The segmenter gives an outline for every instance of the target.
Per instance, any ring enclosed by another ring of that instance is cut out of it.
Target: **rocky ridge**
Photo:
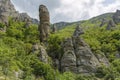
[[[32,18],[26,13],[19,13],[19,12],[15,10],[14,6],[11,2],[10,0],[0,0],[0,22],[2,22],[6,24],[7,26],[9,18],[12,18],[16,21],[21,21],[25,22],[29,24],[29,23],[33,23],[38,24],[38,20],[36,20]]]
[[[116,23],[114,24],[119,24],[120,22],[120,10],[118,10],[114,13],[113,17],[113,21]]]
[[[84,41],[80,36],[81,34],[85,34],[84,33],[80,26],[77,26],[75,31],[72,37],[70,38],[65,39],[64,43],[63,41],[63,46],[64,54],[61,60],[61,65],[62,71],[71,71],[77,73],[94,73],[96,71],[97,67],[98,67],[102,64],[101,63],[98,59],[100,59],[100,57],[96,57],[92,52],[90,48]],[[109,64],[108,60],[105,61],[107,61],[106,63],[103,59],[103,63],[104,65],[108,64],[107,65]],[[103,58],[106,59],[105,55]]]
[[[62,43],[63,53],[63,57],[62,55],[61,59],[52,59],[54,62],[54,66],[63,72],[67,71],[71,71],[75,73],[87,73],[87,74],[96,72],[96,69],[101,66],[101,63],[105,65],[106,66],[110,65],[109,64],[109,62],[105,56],[97,55],[93,55],[95,54],[91,51],[90,47],[84,42],[84,40],[79,36],[85,33],[84,32],[80,26],[78,25],[75,30],[73,34],[74,35],[69,38],[65,39]],[[39,26],[40,38],[40,42],[44,44],[42,45],[45,45],[45,43],[49,35],[50,27],[50,21],[49,12],[46,6],[44,5],[40,5],[39,10],[40,25]],[[40,50],[39,54],[42,54],[38,57],[41,57],[40,60],[46,63],[47,61],[45,60],[49,58],[45,56],[47,55],[48,57],[47,50],[46,52],[45,47],[43,47],[38,50]]]

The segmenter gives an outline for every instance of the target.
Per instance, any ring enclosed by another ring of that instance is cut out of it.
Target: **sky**
[[[62,22],[60,21],[68,22],[72,22],[76,21],[85,20],[91,18],[95,16],[99,16],[98,15],[110,12],[114,12],[118,9],[120,9],[120,0],[11,0],[15,7],[15,9],[21,13],[21,12],[25,12],[29,14],[28,15],[34,18],[39,19],[39,15],[38,8],[39,10],[39,5],[43,4],[46,5],[49,11],[50,15],[50,19],[51,23]]]

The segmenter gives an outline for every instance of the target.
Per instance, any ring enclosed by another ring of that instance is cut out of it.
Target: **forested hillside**
[[[38,22],[33,22],[34,19],[30,18],[26,13],[21,14],[15,11],[14,7],[8,8],[12,5],[9,0],[0,0],[6,5],[1,5],[5,10],[1,10],[0,15],[0,80],[120,80],[120,11],[118,10],[114,13],[108,13],[98,16],[95,17],[88,20],[80,21],[69,23],[60,23],[54,24],[50,26],[50,19],[49,12],[46,6],[42,5],[40,5],[39,9],[39,13],[40,21],[38,26]],[[11,13],[15,14],[13,15],[9,14]]]

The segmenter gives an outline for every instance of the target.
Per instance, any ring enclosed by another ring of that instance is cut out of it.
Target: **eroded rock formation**
[[[8,23],[8,22],[9,17],[13,16],[11,17],[17,17],[18,15],[18,13],[15,9],[10,0],[0,0],[0,22],[7,23]]]
[[[113,20],[110,20],[107,25],[106,30],[109,30],[115,27],[115,24]]]
[[[49,12],[47,8],[45,7],[47,6],[41,5],[40,4],[39,11],[39,15],[40,23],[39,27],[40,37],[40,41],[42,42],[46,41],[47,37],[48,38],[50,31],[49,32],[50,28],[49,30],[50,26],[50,21]]]
[[[115,23],[116,24],[120,23],[120,10],[117,10],[115,14],[114,12],[113,19],[113,20]]]
[[[104,17],[101,21],[100,27],[101,27],[107,23],[108,22]]]
[[[55,33],[57,30],[57,28],[55,24],[54,24],[52,28],[52,33]]]
[[[62,45],[64,53],[62,58],[61,61],[61,68],[63,72],[65,71],[69,71],[76,72],[76,56],[74,50],[74,46],[72,40],[72,38],[67,38],[63,43],[63,47]]]
[[[82,27],[78,26],[77,26],[75,31],[72,37],[70,38],[65,39],[63,46],[64,52],[64,54],[61,60],[61,67],[62,71],[71,71],[77,73],[92,73],[96,71],[97,67],[99,67],[101,64],[102,61],[104,65],[105,64],[110,63],[108,62],[104,62],[104,58],[103,60],[99,55],[99,57],[96,57],[92,52],[90,48],[84,41],[84,40],[79,36],[85,32],[80,28]],[[101,58],[101,62],[99,61],[100,59]]]
[[[34,45],[33,43],[32,49],[32,53],[37,53],[40,60],[41,61],[45,63],[49,63],[49,57],[46,50],[45,46],[41,45],[37,43],[35,43]]]
[[[9,18],[11,18],[15,21],[21,21],[26,22],[26,25],[28,28],[29,24],[33,23],[38,24],[35,22],[39,22],[38,21],[32,18],[26,13],[20,13],[17,11],[16,10],[14,7],[14,6],[11,2],[10,0],[0,0],[0,22],[5,23],[5,25],[8,25]]]

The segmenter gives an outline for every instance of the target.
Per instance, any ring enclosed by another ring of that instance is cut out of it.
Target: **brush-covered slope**
[[[64,39],[71,36],[73,33],[76,27],[76,23],[80,23],[80,24],[83,29],[85,33],[81,36],[90,47],[95,56],[99,54],[107,56],[108,61],[109,59],[110,64],[108,67],[104,66],[104,65],[100,67],[97,68],[96,73],[88,75],[81,74],[77,74],[70,72],[63,72],[52,66],[54,66],[52,59],[51,58],[53,57],[49,57],[48,62],[49,60],[49,64],[46,64],[40,60],[40,53],[36,52],[33,51],[37,49],[37,48],[36,44],[41,45],[42,45],[39,40],[39,38],[38,25],[30,24],[30,25],[26,27],[26,22],[12,20],[11,18],[7,20],[9,24],[7,25],[1,22],[0,25],[0,80],[119,80],[120,78],[120,24],[116,24],[116,22],[114,27],[110,25],[111,26],[109,30],[105,28],[109,25],[108,21],[113,19],[112,15],[114,15],[116,19],[114,20],[118,22],[119,22],[119,11],[117,12],[117,16],[116,18],[116,14],[104,14],[100,16],[90,19],[90,20],[74,22],[72,24],[68,25],[64,28],[50,35],[46,43],[47,46],[45,48],[47,51],[49,56],[52,56],[59,59],[63,56],[63,53],[61,45]],[[101,26],[99,25],[102,23],[103,19],[107,20],[106,23]],[[48,53],[52,51],[52,54]],[[0,0],[0,1],[4,1],[5,0]],[[44,51],[43,49],[40,51]]]
[[[88,23],[90,27],[90,25],[93,26],[93,25],[97,26],[95,25],[100,26],[101,23],[104,19],[107,23],[107,21],[111,20],[114,13],[106,13],[101,15],[100,15],[92,18],[88,20],[79,21],[75,22],[70,22],[72,23],[68,22],[60,22],[53,24],[55,25],[57,25],[55,26],[59,29],[58,30],[66,27],[74,24],[81,24],[82,22],[82,25],[87,26]]]

